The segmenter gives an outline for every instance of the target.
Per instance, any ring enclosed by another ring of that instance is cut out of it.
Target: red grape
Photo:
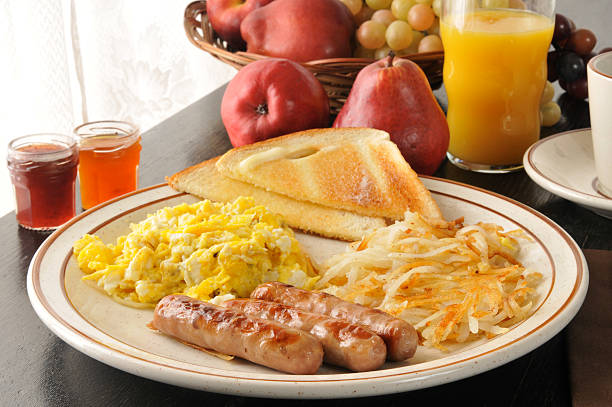
[[[553,39],[552,38],[553,43],[558,43],[563,40],[566,40],[571,34],[571,30],[569,20],[564,16],[560,14],[556,14],[555,19],[555,26],[554,30]]]
[[[567,39],[560,40],[559,42],[553,42],[552,44],[555,50],[562,51],[564,50],[569,38],[565,38]]]
[[[557,68],[560,78],[567,82],[567,83],[572,82],[583,76],[585,72],[585,65],[583,60],[580,56],[572,52],[568,52],[560,57],[557,62]]]
[[[584,127],[591,127],[589,120],[589,103],[582,99],[577,99],[566,92],[563,92],[557,102],[567,121],[577,128]]]
[[[592,58],[597,55],[596,53],[592,52],[591,53],[585,56],[582,56],[583,62],[584,60],[585,66],[586,66],[590,60]]]
[[[565,91],[558,99],[558,103],[567,121],[578,128],[583,127],[590,127],[589,116],[589,104],[585,100],[574,98]]]
[[[592,31],[585,29],[578,29],[572,33],[567,44],[567,49],[571,50],[582,56],[589,55],[595,46],[597,41],[595,36]]]
[[[582,77],[572,82],[567,84],[567,92],[572,96],[578,99],[584,99],[588,98],[588,85],[586,77]]]
[[[560,55],[560,51],[550,51],[547,56],[548,76],[548,81],[553,82],[554,82],[558,79],[557,60],[558,60]]]

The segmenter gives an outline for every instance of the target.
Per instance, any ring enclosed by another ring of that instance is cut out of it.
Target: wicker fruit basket
[[[228,47],[227,43],[219,38],[212,28],[206,13],[206,0],[200,0],[192,3],[187,6],[184,17],[184,26],[188,39],[197,47],[209,53],[216,58],[230,65],[239,70],[251,62],[267,58],[267,56],[240,51],[235,51]],[[302,64],[314,74],[323,85],[329,97],[331,114],[335,114],[339,112],[347,98],[357,73],[366,66],[374,62],[374,59],[356,58],[338,58],[313,61]],[[433,90],[438,88],[442,82],[443,52],[438,52],[430,53],[416,54],[404,57],[418,64],[425,73]]]

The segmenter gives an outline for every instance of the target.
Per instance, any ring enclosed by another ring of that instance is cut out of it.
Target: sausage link
[[[305,332],[287,327],[271,321],[250,317],[243,313],[223,308],[182,295],[169,295],[160,300],[155,309],[152,326],[160,331],[184,341],[225,354],[238,356],[248,360],[280,371],[297,374],[313,374],[318,370],[322,362],[323,354],[322,346],[315,337]]]
[[[250,316],[274,321],[287,326],[309,332],[321,341],[324,352],[324,360],[328,363],[338,366],[342,366],[354,371],[368,371],[377,369],[384,363],[386,356],[386,347],[384,341],[377,335],[368,329],[341,319],[334,318],[324,315],[307,312],[282,304],[268,301],[249,299],[238,299],[225,302],[222,306],[242,312]]]
[[[329,294],[321,292],[314,292],[296,288],[287,284],[276,282],[260,284],[251,294],[251,298],[277,302],[309,312],[327,315],[332,317],[346,320],[352,323],[364,326],[380,336],[385,342],[387,346],[387,358],[394,361],[399,361],[407,359],[413,356],[416,350],[418,340],[418,336],[415,329],[408,323],[379,310],[348,302]]]

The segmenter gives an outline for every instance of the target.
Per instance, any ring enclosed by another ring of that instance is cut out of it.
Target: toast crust
[[[217,161],[216,166],[220,173],[226,176],[293,199],[373,217],[382,217],[399,220],[404,218],[405,211],[409,209],[432,221],[443,221],[442,215],[430,193],[419,180],[417,174],[412,170],[386,132],[367,128],[343,128],[339,129],[315,129],[290,134],[230,150]]]
[[[282,216],[289,226],[311,233],[326,237],[348,241],[356,241],[375,229],[386,226],[386,221],[381,217],[369,217],[342,210],[330,208],[303,201],[297,201],[286,196],[267,191],[252,185],[223,176],[216,168],[219,156],[186,169],[166,178],[170,187],[182,192],[186,192],[204,199],[222,202],[231,201],[240,196],[252,196],[257,203],[263,205],[269,210]]]

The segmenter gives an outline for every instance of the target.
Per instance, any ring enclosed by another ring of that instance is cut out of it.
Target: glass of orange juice
[[[445,56],[443,76],[448,98],[448,110],[447,117],[451,137],[447,156],[452,163],[464,169],[482,172],[508,172],[521,169],[523,153],[540,137],[540,101],[547,77],[547,55],[554,29],[554,0],[442,0],[442,11],[440,27]]]
[[[139,129],[131,123],[119,121],[98,121],[82,124],[73,131],[78,140],[79,150],[79,165],[78,170],[81,194],[82,208],[87,209],[113,198],[135,190],[138,186],[138,169],[141,149]]]

